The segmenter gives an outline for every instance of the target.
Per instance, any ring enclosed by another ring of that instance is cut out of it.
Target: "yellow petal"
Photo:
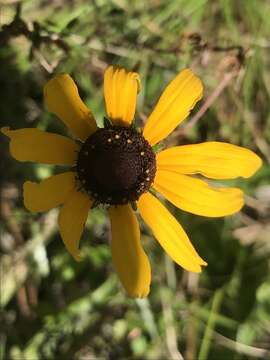
[[[154,235],[160,244],[171,258],[178,264],[188,271],[201,272],[201,265],[208,265],[205,261],[200,258],[190,241],[187,235],[181,226],[165,207],[161,203],[159,200],[149,193],[146,193],[141,196],[137,203],[138,204],[138,208],[144,221],[151,229]]]
[[[91,112],[83,102],[79,95],[77,86],[71,77],[67,74],[59,74],[50,80],[44,87],[44,98],[49,111],[57,115],[78,139],[84,140],[97,130],[96,123]]]
[[[203,91],[203,87],[199,78],[194,75],[190,69],[185,69],[179,73],[175,79],[170,82],[161,96],[158,102],[146,123],[143,133],[144,136],[152,146],[165,138],[187,117],[197,102],[201,99]]]
[[[93,202],[88,196],[81,192],[74,190],[68,199],[64,204],[59,213],[58,223],[59,223],[61,237],[67,249],[76,261],[81,261],[81,256],[79,250],[79,244],[82,232],[83,232],[84,226],[87,219],[88,212]]]
[[[210,178],[217,179],[232,179],[240,176],[246,178],[251,176],[258,170],[262,163],[261,159],[253,152],[245,148],[221,142],[206,142],[201,144],[178,146],[167,149],[157,154],[157,167],[161,170],[168,170],[182,174],[193,174],[198,173]]]
[[[52,176],[47,179],[40,182],[41,183],[36,183],[28,181],[25,182],[23,187],[24,195],[24,203],[26,208],[33,212],[46,211],[59,205],[64,203],[75,187],[75,172],[66,172],[56,175]]]
[[[38,129],[29,128],[16,130],[10,130],[9,128],[5,127],[0,130],[10,138],[10,154],[16,159],[20,161],[29,161],[50,164],[61,165],[73,165],[76,161],[77,157],[77,153],[79,150],[79,146],[72,140],[60,135],[45,132]]]
[[[153,187],[176,206],[183,210],[199,215],[211,217],[217,217],[229,215],[239,211],[242,207],[244,203],[242,190],[235,188],[215,188],[211,187],[204,181],[188,176],[164,170],[158,170],[156,174]]]
[[[136,106],[136,100],[140,85],[140,81],[138,73],[133,72],[129,72],[122,68],[110,66],[106,71],[104,77],[104,93],[106,109],[109,118],[113,121],[114,125],[130,125],[134,117]]]
[[[124,206],[111,207],[109,210],[112,230],[112,257],[114,265],[121,281],[129,296],[134,297],[146,297],[149,293],[151,277],[151,271],[149,262],[140,242],[140,231],[137,219],[129,204]]]

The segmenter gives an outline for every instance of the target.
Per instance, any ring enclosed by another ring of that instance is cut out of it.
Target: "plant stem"
[[[216,290],[213,299],[212,304],[211,311],[206,327],[202,342],[200,348],[199,354],[198,356],[198,360],[205,360],[207,359],[210,348],[210,346],[216,322],[216,316],[219,311],[223,299],[224,293],[224,288],[223,288]]]

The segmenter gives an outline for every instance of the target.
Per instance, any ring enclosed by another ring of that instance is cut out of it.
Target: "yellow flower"
[[[242,190],[235,188],[214,187],[192,175],[199,174],[212,179],[232,179],[240,176],[249,178],[261,165],[261,160],[256,154],[247,149],[221,142],[208,142],[192,145],[176,146],[160,152],[156,155],[152,147],[164,139],[187,117],[197,101],[201,99],[203,91],[201,82],[190,69],[184,69],[166,88],[148,119],[142,132],[136,130],[132,124],[135,112],[137,94],[140,87],[139,74],[111,66],[105,71],[104,90],[107,117],[104,128],[98,128],[91,112],[79,97],[77,86],[68,74],[57,75],[46,84],[44,91],[45,100],[49,110],[57,115],[67,126],[75,138],[80,140],[82,144],[60,135],[44,132],[38,129],[28,129],[12,130],[3,127],[2,132],[10,138],[10,151],[13,157],[20,161],[30,161],[58,165],[71,165],[71,170],[37,183],[26,181],[24,185],[24,204],[32,212],[46,211],[61,204],[58,222],[62,239],[67,249],[76,260],[80,260],[79,243],[90,208],[99,204],[107,204],[112,230],[112,241],[111,246],[113,262],[120,279],[130,297],[144,297],[149,293],[151,277],[151,272],[149,262],[140,242],[140,232],[136,214],[131,207],[137,207],[141,216],[167,254],[178,264],[188,271],[199,272],[206,262],[200,258],[182,227],[164,206],[149,190],[155,190],[180,209],[202,216],[215,217],[230,215],[240,210],[244,203]]]

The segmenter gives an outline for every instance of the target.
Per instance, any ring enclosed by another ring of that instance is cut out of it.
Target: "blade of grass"
[[[221,305],[224,295],[224,288],[223,288],[216,290],[213,299],[211,308],[211,312],[207,323],[205,331],[200,348],[198,358],[198,360],[204,360],[208,358],[208,356],[215,327],[216,323],[216,316],[220,309]]]

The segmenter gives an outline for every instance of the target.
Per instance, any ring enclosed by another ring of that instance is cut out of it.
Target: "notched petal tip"
[[[2,133],[10,138],[9,147],[11,155],[18,161],[27,161],[44,163],[58,165],[72,165],[76,162],[78,145],[72,140],[60,135],[46,132],[36,128],[24,128],[15,130],[5,127],[1,129]]]
[[[231,215],[239,211],[244,206],[244,201],[243,192],[237,188],[229,188],[213,187],[203,180],[165,170],[158,170],[156,174],[155,181],[153,187],[168,200],[176,206],[181,209],[197,215],[209,217],[221,217]]]
[[[199,274],[203,271],[202,270],[201,266],[198,265],[197,267],[193,267],[195,268],[190,270],[184,269],[184,270],[194,273]]]
[[[202,266],[208,266],[208,263],[201,258],[200,259],[199,265],[200,264]]]
[[[193,72],[191,68],[186,68],[181,71],[181,72],[184,77],[193,79],[194,83],[193,82],[194,93],[196,89],[196,96],[198,102],[203,96],[204,88],[204,87],[202,82],[200,78]]]
[[[109,66],[105,72],[104,77],[104,95],[107,115],[115,125],[122,125],[130,126],[131,122],[133,121],[136,108],[136,104],[137,94],[140,90],[140,81],[139,74],[134,72],[130,72],[123,68],[115,66]]]
[[[42,212],[47,211],[60,205],[64,203],[69,196],[72,191],[75,187],[75,172],[66,172],[54,175],[38,183],[26,181],[23,186],[23,194],[25,207],[32,212]]]
[[[201,272],[201,266],[206,265],[203,259],[201,259],[191,243],[187,235],[181,226],[160,201],[148,192],[140,197],[139,201],[137,202],[139,211],[146,224],[150,227],[154,235],[160,244],[171,258],[179,265],[183,267],[186,270],[197,273]]]
[[[203,271],[203,267],[209,266],[207,265],[209,264],[200,257],[198,257],[197,260],[197,269],[193,270],[192,271],[192,272],[197,273],[201,273]]]
[[[167,86],[163,92],[154,109],[148,118],[144,128],[144,136],[152,146],[156,144],[165,138],[187,117],[198,101],[202,98],[203,92],[203,86],[201,80],[188,68],[181,71]]]
[[[137,92],[138,94],[141,90],[141,82],[139,74],[135,72],[132,72],[128,73],[131,78],[137,82]]]
[[[45,84],[44,89],[44,97],[46,105],[49,111],[57,115],[73,133],[77,138],[84,140],[94,132],[97,128],[94,118],[91,112],[80,97],[77,85],[73,79],[67,73],[62,73],[56,75]]]

